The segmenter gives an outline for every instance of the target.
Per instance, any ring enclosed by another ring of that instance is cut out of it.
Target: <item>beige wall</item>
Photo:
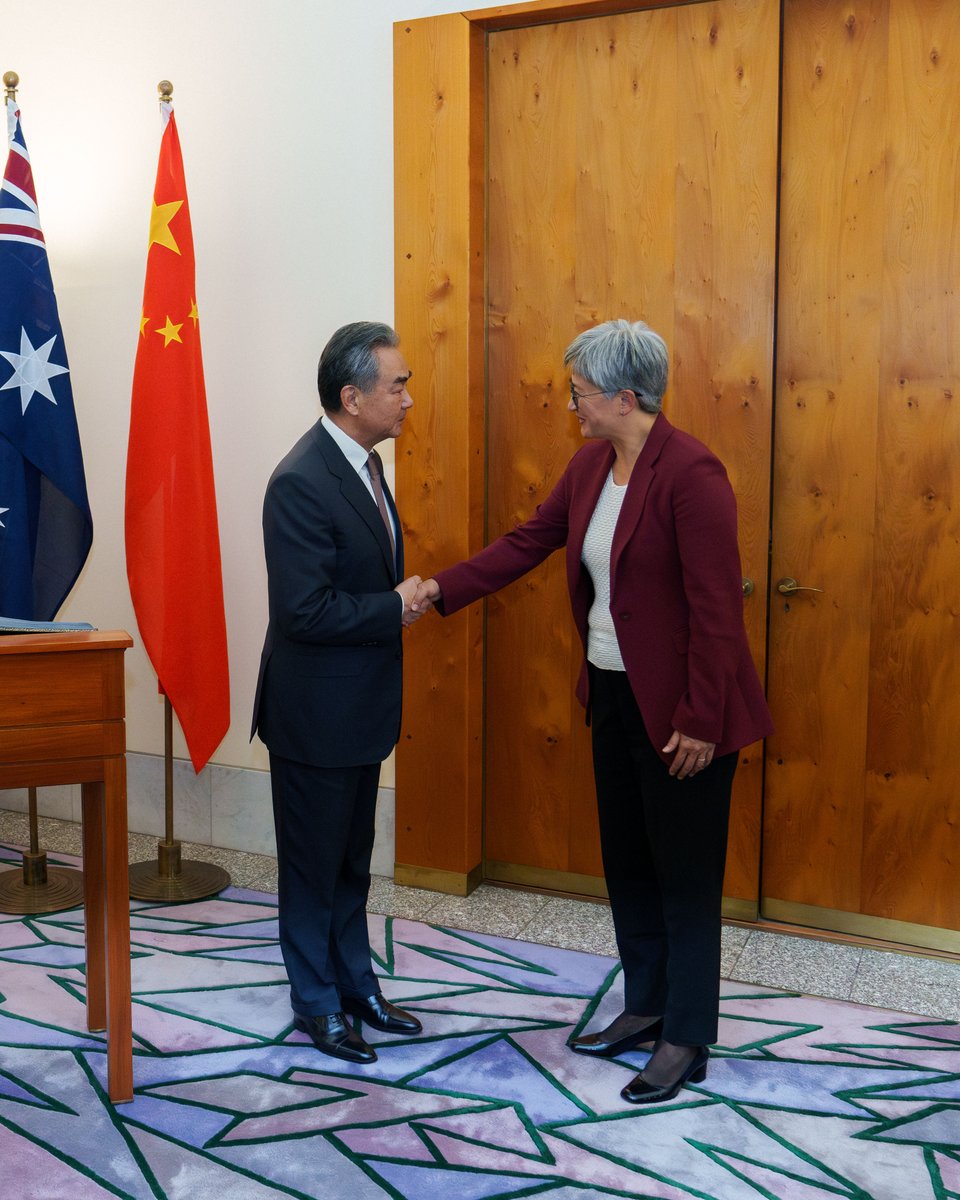
[[[156,83],[172,79],[197,251],[197,286],[220,519],[232,694],[232,727],[212,761],[223,765],[266,768],[266,752],[260,743],[248,744],[250,712],[266,610],[259,516],[264,485],[275,463],[318,414],[314,369],[321,345],[338,324],[359,318],[393,320],[392,22],[455,9],[447,0],[274,0],[167,0],[161,7],[122,0],[0,0],[0,71],[18,71],[23,127],[31,155],[70,364],[95,527],[93,550],[80,580],[60,616],[129,630],[139,642],[125,575],[122,513],[131,381],[146,257],[146,237],[160,135]],[[127,658],[128,748],[162,754],[162,708],[150,663],[138,644]],[[178,728],[175,755],[186,755]],[[392,761],[382,781],[393,784]]]

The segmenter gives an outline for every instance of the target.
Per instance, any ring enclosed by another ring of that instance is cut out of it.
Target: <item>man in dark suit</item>
[[[321,354],[317,381],[324,414],[277,466],[265,492],[263,524],[268,581],[269,621],[262,657],[253,726],[269,749],[278,859],[280,943],[290,982],[294,1022],[324,1053],[359,1063],[375,1062],[376,1054],[346,1021],[354,1015],[374,1028],[404,1035],[421,1031],[420,1021],[383,998],[371,961],[366,914],[380,766],[398,740],[401,713],[402,629],[420,615],[411,608],[420,577],[404,578],[401,526],[373,446],[385,438],[397,438],[413,401],[407,389],[410,372],[390,326],[360,321],[337,330]]]

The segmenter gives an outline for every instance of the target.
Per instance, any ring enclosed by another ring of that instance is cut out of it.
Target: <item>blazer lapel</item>
[[[631,474],[618,521],[614,533],[611,552],[611,594],[613,587],[618,563],[642,516],[648,492],[655,475],[655,466],[664,445],[675,430],[661,412],[656,419]]]
[[[567,551],[568,573],[575,579],[579,572],[584,539],[599,497],[615,457],[613,447],[608,445],[606,453],[598,453],[587,458],[582,474],[578,476],[576,490],[572,499],[568,522],[568,534]]]

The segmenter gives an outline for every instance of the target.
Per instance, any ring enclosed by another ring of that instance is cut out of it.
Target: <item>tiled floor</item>
[[[723,930],[722,974],[729,979],[952,1020],[960,1020],[960,961],[829,942],[767,930],[728,925]],[[436,925],[614,956],[616,951],[609,908],[605,904],[527,892],[484,884],[466,899],[398,885],[383,877],[373,877],[368,910],[380,914],[424,921]],[[276,892],[276,860],[270,857],[183,842],[182,858],[214,862],[228,871],[235,885],[269,892]],[[74,823],[40,818],[40,846],[50,852],[80,853],[80,827]],[[0,840],[23,846],[29,839],[26,814],[0,810]],[[130,862],[156,859],[157,840],[150,835],[130,834]]]

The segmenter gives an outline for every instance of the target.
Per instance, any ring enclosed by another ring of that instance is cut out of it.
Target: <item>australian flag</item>
[[[68,366],[30,165],[15,101],[7,100],[9,153],[0,191],[0,616],[51,621],[81,572],[92,542],[92,525]]]

